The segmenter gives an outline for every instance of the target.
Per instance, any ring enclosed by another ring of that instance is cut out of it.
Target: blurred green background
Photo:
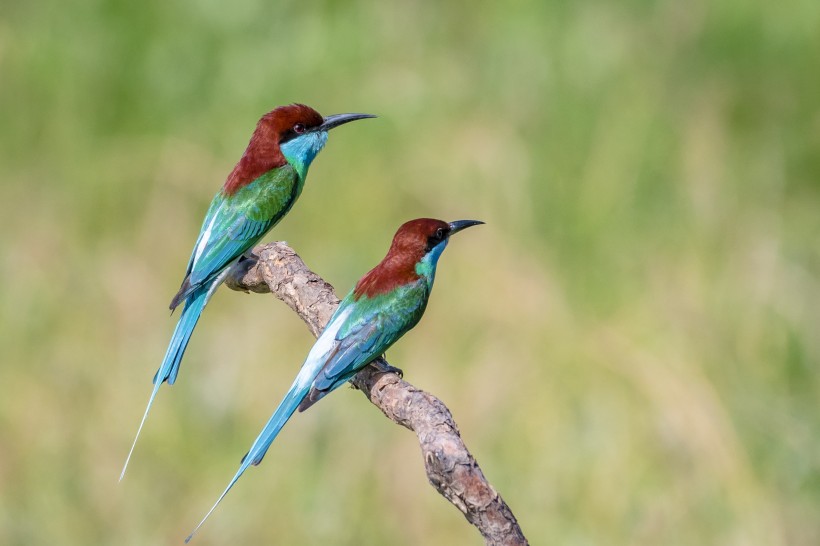
[[[162,388],[124,481],[116,481],[176,319],[167,315],[209,201],[243,151],[258,117],[277,105],[304,101],[325,114],[363,110],[381,117],[338,129],[312,167],[304,193],[291,214],[267,237],[291,243],[309,265],[344,292],[382,257],[398,224],[416,216],[484,219],[487,225],[456,238],[443,259],[427,316],[388,356],[410,381],[445,400],[488,478],[510,504],[532,544],[807,545],[820,542],[820,3],[810,0],[782,4],[738,1],[525,1],[505,3],[301,2],[154,0],[5,2],[0,10],[0,362],[0,544],[179,544],[209,508],[294,376],[313,340],[299,319],[275,298],[220,290],[202,318],[175,386]],[[426,483],[415,437],[384,419],[360,394],[344,388],[288,425],[259,468],[250,470],[199,534],[196,544],[481,544],[480,535]]]

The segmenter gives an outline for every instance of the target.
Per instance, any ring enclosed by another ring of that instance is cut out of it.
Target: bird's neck
[[[414,260],[407,260],[404,256],[388,254],[380,263],[363,277],[359,281],[354,289],[355,298],[365,297],[372,298],[389,292],[401,286],[417,281],[420,277],[414,267]]]
[[[287,163],[277,145],[252,137],[252,139],[242,156],[228,177],[223,187],[223,193],[229,196],[234,195],[237,191],[251,183],[264,174]]]
[[[448,240],[446,239],[434,247],[421,258],[415,265],[415,271],[417,275],[426,279],[430,288],[431,288],[434,281],[438,260],[447,244]]]
[[[289,164],[293,166],[302,180],[306,177],[308,169],[311,163],[324,146],[327,140],[327,132],[323,131],[319,131],[306,134],[288,141],[280,146],[281,152]]]
[[[422,280],[428,285],[428,291],[432,289],[438,260],[447,243],[446,240],[424,254],[421,248],[418,253],[408,252],[392,247],[385,258],[359,281],[354,289],[354,295],[357,300],[363,296],[370,298],[387,293],[402,286]]]

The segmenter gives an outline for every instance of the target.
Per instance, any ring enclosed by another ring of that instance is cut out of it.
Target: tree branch
[[[365,367],[350,381],[392,421],[415,432],[418,437],[429,482],[443,496],[460,510],[469,522],[478,528],[488,545],[520,546],[528,544],[510,508],[485,478],[475,459],[465,446],[449,409],[437,398],[411,385],[389,369],[382,357],[374,365]],[[297,254],[284,241],[258,246],[249,257],[243,257],[228,274],[225,284],[233,290],[261,293],[271,292],[299,315],[317,338],[339,304],[332,286],[308,268]]]

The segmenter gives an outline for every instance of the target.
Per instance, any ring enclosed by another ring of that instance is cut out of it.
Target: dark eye
[[[443,228],[438,228],[435,233],[435,237],[440,240],[443,240],[445,236],[445,233]]]
[[[298,123],[293,126],[293,131],[298,134],[303,134],[305,131],[305,127],[302,123]]]

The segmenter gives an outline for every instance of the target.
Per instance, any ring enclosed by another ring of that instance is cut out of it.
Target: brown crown
[[[279,107],[264,115],[259,121],[244,153],[228,177],[223,187],[224,194],[231,195],[263,174],[275,168],[285,165],[286,161],[280,149],[280,143],[283,138],[292,134],[294,126],[300,124],[306,129],[315,128],[323,123],[323,117],[315,110],[303,104],[294,104]]]
[[[415,266],[425,255],[429,238],[435,234],[438,229],[449,230],[449,224],[440,220],[425,218],[408,221],[400,227],[394,237],[389,250],[385,258],[359,281],[354,289],[354,298],[358,299],[363,296],[371,297],[388,292],[397,287],[419,279]]]

